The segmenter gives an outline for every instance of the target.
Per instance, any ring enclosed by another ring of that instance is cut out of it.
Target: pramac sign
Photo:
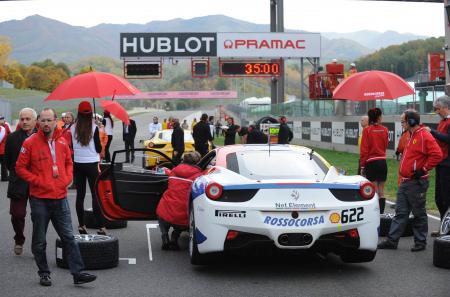
[[[122,58],[133,57],[200,57],[214,57],[261,58],[289,58],[312,57],[320,57],[320,34],[316,33],[121,33],[120,38],[120,55]]]

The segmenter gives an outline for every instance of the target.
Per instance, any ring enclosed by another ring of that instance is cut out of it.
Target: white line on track
[[[440,221],[440,218],[433,215],[427,214],[427,216],[438,221]],[[387,203],[392,205],[396,203],[386,200],[386,204]]]
[[[128,264],[131,265],[135,265],[136,263],[136,258],[119,258],[119,260],[126,261],[128,261]]]

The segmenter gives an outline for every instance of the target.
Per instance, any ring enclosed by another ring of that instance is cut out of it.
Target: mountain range
[[[165,21],[152,21],[145,24],[102,24],[89,28],[78,26],[74,26],[38,15],[34,15],[21,20],[13,20],[0,23],[0,35],[7,36],[11,41],[13,49],[11,58],[25,64],[50,58],[56,62],[71,63],[90,56],[104,56],[119,59],[119,34],[125,32],[269,32],[269,25],[252,23],[221,15],[213,15],[187,19],[176,19]],[[384,47],[426,37],[410,34],[402,34],[391,31],[382,33],[370,31],[359,31],[351,33],[322,33],[322,60],[326,61],[333,58],[350,61]],[[298,30],[285,29],[291,32],[302,32]]]

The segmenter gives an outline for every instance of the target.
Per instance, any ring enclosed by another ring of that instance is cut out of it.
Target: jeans
[[[10,207],[11,221],[13,228],[15,232],[14,241],[15,239],[15,244],[19,245],[23,245],[25,241],[24,230],[25,224],[26,210],[27,206],[28,198],[10,198]]]
[[[405,229],[408,221],[411,210],[414,216],[413,224],[414,242],[420,244],[426,244],[426,240],[428,231],[428,220],[425,205],[426,207],[426,194],[429,184],[428,180],[422,179],[418,180],[409,180],[401,183],[397,192],[396,213],[391,225],[388,238],[393,243],[397,244]]]
[[[50,271],[47,263],[46,250],[46,235],[49,222],[51,221],[62,242],[64,251],[67,254],[69,267],[72,274],[78,274],[85,267],[76,241],[73,234],[70,210],[68,202],[66,198],[60,199],[46,199],[30,197],[31,217],[33,223],[32,246],[32,252],[39,270],[38,275],[49,275]]]

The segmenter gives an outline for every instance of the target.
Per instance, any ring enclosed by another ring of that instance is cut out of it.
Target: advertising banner
[[[321,141],[321,122],[316,121],[312,121],[311,124],[311,140],[314,141]]]
[[[359,122],[345,122],[345,144],[348,145],[358,145],[359,132],[359,128],[360,128]]]
[[[268,57],[281,58],[320,57],[321,51],[321,37],[319,33],[217,33],[217,57],[224,57],[259,58],[264,58]]]
[[[203,57],[216,56],[217,52],[217,33],[120,33],[120,58],[133,57],[172,57],[195,56]]]
[[[321,141],[331,143],[332,139],[332,123],[330,122],[321,122]]]
[[[341,144],[345,144],[345,123],[343,122],[333,122],[332,125],[332,142],[334,143]]]
[[[302,124],[302,139],[309,140],[311,139],[311,124],[312,123],[303,121]]]

